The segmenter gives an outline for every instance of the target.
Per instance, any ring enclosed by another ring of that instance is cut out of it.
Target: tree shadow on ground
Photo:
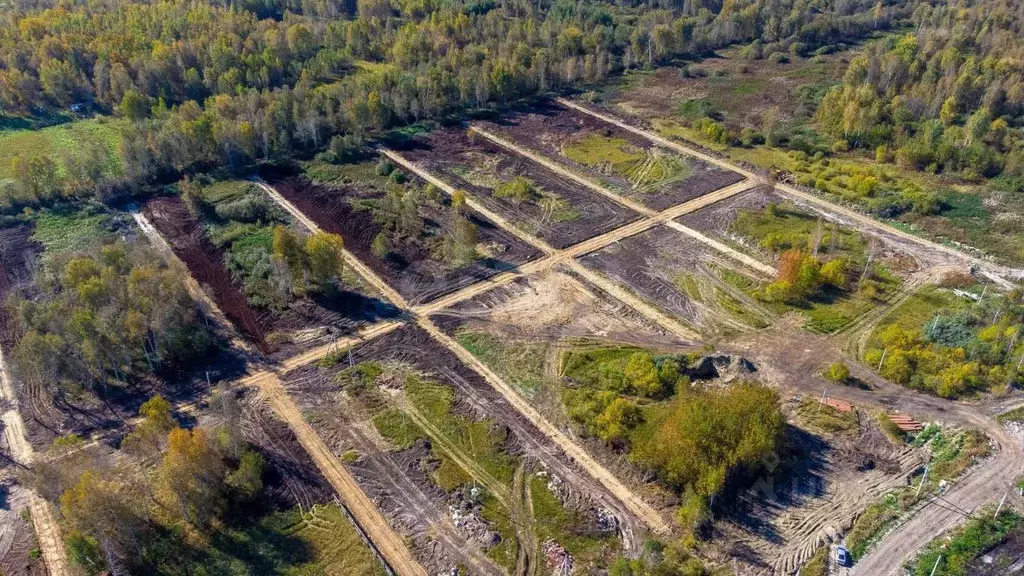
[[[781,543],[781,538],[772,524],[772,520],[786,509],[802,505],[805,501],[825,495],[827,488],[828,455],[833,448],[824,438],[787,424],[779,452],[765,457],[759,466],[742,474],[735,475],[720,496],[714,512],[745,530],[757,534],[771,543]]]

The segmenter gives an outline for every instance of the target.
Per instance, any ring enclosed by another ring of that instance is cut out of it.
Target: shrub
[[[536,193],[536,189],[530,180],[522,176],[518,176],[496,187],[493,194],[496,197],[509,199],[516,203],[530,201]]]
[[[217,216],[225,220],[247,223],[253,223],[267,220],[270,208],[267,202],[262,196],[247,195],[233,201],[216,205],[215,210]]]
[[[371,249],[372,253],[381,258],[386,258],[390,252],[389,244],[387,234],[384,232],[379,232],[374,238],[371,244]]]
[[[679,114],[688,119],[693,120],[710,116],[713,112],[713,108],[709,100],[704,98],[686,100],[680,103],[678,107]]]
[[[823,371],[823,376],[830,381],[839,384],[844,384],[849,380],[850,374],[848,366],[842,362],[835,362]]]

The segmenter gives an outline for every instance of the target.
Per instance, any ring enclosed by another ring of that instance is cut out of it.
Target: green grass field
[[[96,243],[113,237],[109,227],[114,216],[104,210],[88,208],[84,210],[72,211],[44,211],[37,214],[33,239],[41,243],[44,248],[43,258],[46,259],[58,254],[81,250],[86,250]]]
[[[123,166],[118,154],[120,146],[120,130],[124,124],[123,120],[105,117],[98,117],[91,119],[78,120],[37,130],[8,130],[0,131],[0,179],[8,177],[11,160],[18,155],[31,157],[41,155],[49,156],[59,164],[64,155],[74,158],[80,158],[104,147],[108,154],[105,173],[109,176],[116,176],[123,173]]]
[[[544,357],[546,349],[545,345],[527,342],[505,340],[485,332],[474,332],[464,331],[457,335],[458,342],[475,356],[494,370],[521,394],[527,397],[533,397],[542,387],[544,380]]]
[[[741,211],[732,225],[732,232],[749,240],[763,250],[776,254],[793,249],[813,253],[816,247],[817,258],[823,262],[842,257],[848,264],[848,278],[860,279],[868,258],[868,246],[863,236],[854,230],[831,223],[787,204],[768,205],[765,209]],[[808,318],[805,328],[817,333],[833,333],[845,327],[857,318],[891,296],[900,287],[900,280],[881,265],[872,265],[870,273],[845,289],[823,289],[798,307]],[[781,314],[794,307],[783,303],[765,302],[776,312]],[[752,295],[757,291],[748,286],[745,290]]]
[[[190,559],[191,570],[175,573],[238,575],[278,574],[290,576],[310,576],[318,574],[348,574],[366,576],[386,575],[384,568],[365,544],[337,504],[317,505],[308,511],[295,508],[285,512],[273,513],[250,525],[225,528],[216,534],[205,550],[199,551]]]
[[[629,181],[635,190],[646,191],[671,181],[683,180],[692,175],[692,169],[683,158],[670,155],[655,149],[642,150],[633,146],[624,139],[604,136],[592,133],[565,144],[563,154],[568,158],[585,166],[596,167],[609,167],[611,172]]]

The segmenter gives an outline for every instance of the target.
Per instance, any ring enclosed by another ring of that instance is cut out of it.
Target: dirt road
[[[692,212],[750,189],[754,185],[750,178],[720,189],[661,212],[653,210],[627,197],[617,194],[561,165],[477,126],[473,126],[473,130],[494,143],[504,148],[538,163],[551,170],[567,177],[587,188],[646,216],[648,221],[641,221],[652,225],[661,224],[695,239],[752,268],[771,275],[775,273],[774,268],[673,220],[678,217]]]
[[[405,543],[392,529],[380,512],[305,419],[302,414],[281,383],[276,373],[266,372],[253,380],[263,399],[296,435],[298,440],[333,487],[346,507],[391,568],[399,575],[428,576],[426,572],[413,557]]]
[[[915,243],[921,246],[948,254],[971,263],[998,276],[1008,276],[1018,279],[1024,276],[1024,270],[1001,266],[987,260],[901,230],[856,211],[839,205],[786,184],[777,184],[776,189],[787,195],[812,203],[862,224]],[[562,105],[597,118],[652,141],[664,147],[684,153],[721,167],[737,172],[748,178],[757,178],[754,173],[726,160],[712,156],[694,148],[663,137],[653,132],[636,127],[614,117],[594,110],[563,98],[557,98],[557,102]],[[1006,285],[1006,280],[992,279]]]
[[[664,535],[670,533],[670,527],[661,515],[619,481],[616,477],[601,465],[582,448],[546,419],[512,388],[473,355],[444,333],[426,318],[419,318],[416,322],[436,340],[450,350],[465,364],[482,376],[506,401],[514,407],[545,435],[625,505],[635,515],[643,521],[656,533]]]
[[[400,537],[393,531],[367,496],[304,419],[298,409],[281,384],[276,372],[264,370],[245,377],[233,383],[234,386],[256,387],[268,404],[289,427],[329,482],[378,552],[397,573],[426,576],[426,571],[416,562]],[[370,338],[382,335],[401,326],[403,322],[383,322],[366,328],[354,335],[342,338],[330,344],[308,351],[281,363],[280,368],[286,370],[317,360],[337,349],[342,349]],[[219,308],[192,277],[188,274],[186,281],[190,294],[207,308],[207,313],[218,320],[232,334],[232,343],[244,347],[249,345],[239,338]],[[140,211],[132,209],[131,213],[151,243],[169,259],[177,260],[170,246],[159,232]],[[4,371],[0,355],[0,374]]]
[[[350,266],[362,278],[387,299],[400,308],[405,309],[409,307],[408,302],[370,269],[347,250],[343,249],[343,257],[346,265]],[[278,205],[284,209],[311,232],[316,233],[322,232],[319,226],[273,188],[258,178],[253,178],[253,182],[266,192]]]
[[[32,491],[28,491],[29,507],[41,554],[50,576],[70,576],[69,566],[59,527],[49,503]],[[34,451],[26,439],[24,425],[20,414],[14,385],[6,363],[3,351],[0,347],[0,396],[8,408],[2,415],[4,438],[8,444],[11,456],[23,464],[30,466],[34,458]]]
[[[398,298],[394,303],[415,317],[416,322],[466,364],[477,372],[511,404],[517,408],[539,430],[625,505],[629,511],[640,519],[658,534],[666,534],[671,530],[666,521],[651,507],[622,483],[584,450],[549,422],[535,410],[507,384],[460,345],[443,333],[424,315],[416,313],[405,300]],[[354,262],[359,264],[353,266],[370,284],[381,287],[383,293],[393,292],[380,277],[353,257]],[[274,201],[293,214],[302,213],[275,190],[270,196]],[[272,187],[261,182],[260,186],[265,190],[272,191]],[[299,221],[309,220],[304,215]],[[262,380],[255,378],[254,384]]]
[[[700,340],[699,334],[613,283],[578,264],[574,259],[591,252],[598,250],[659,225],[663,225],[691,237],[764,274],[774,275],[774,268],[694,230],[677,223],[673,219],[700,209],[750,189],[750,181],[735,183],[661,212],[651,210],[571,173],[563,168],[558,168],[579,182],[626,206],[643,213],[645,218],[584,241],[560,251],[555,249],[542,240],[518,228],[504,218],[479,205],[471,196],[467,196],[467,205],[479,211],[501,227],[545,253],[548,257],[534,263],[530,268],[540,270],[563,262],[589,281],[635,309],[642,309],[643,314],[653,319],[687,342]],[[427,304],[422,310],[438,311],[518,277],[511,275],[503,278],[496,278],[487,284],[475,285]],[[384,148],[381,152],[406,169],[451,195],[456,191],[454,187],[394,151]],[[515,153],[534,159],[532,153],[483,130],[474,128],[481,134]],[[553,168],[558,165],[537,157],[539,161]]]
[[[829,395],[848,401],[860,408],[898,410],[921,420],[973,426],[985,432],[999,447],[997,454],[977,465],[942,497],[969,512],[985,504],[994,504],[1010,489],[1008,503],[1023,504],[1012,489],[1015,478],[1024,473],[1024,452],[1019,441],[991,418],[981,406],[945,400],[902,387],[887,381],[865,366],[844,355],[840,343],[843,335],[829,337],[811,334],[783,321],[768,329],[720,346],[722,350],[742,354],[758,366],[763,380],[788,388],[796,388],[808,395],[820,396],[825,382],[817,376],[825,365],[842,360],[849,364],[852,376],[868,384],[870,389],[829,386]],[[884,538],[857,563],[853,573],[866,576],[884,576],[893,574],[925,544],[962,519],[960,514],[927,504]]]

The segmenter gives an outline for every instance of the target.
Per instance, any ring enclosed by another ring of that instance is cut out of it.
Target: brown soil
[[[369,210],[356,210],[351,202],[361,199],[383,198],[383,192],[354,185],[335,187],[322,186],[298,177],[290,177],[271,181],[271,185],[284,197],[326,231],[342,235],[347,249],[379,275],[400,294],[412,303],[424,302],[514,268],[537,257],[540,253],[476,213],[470,213],[470,220],[478,229],[479,241],[492,255],[479,258],[468,265],[453,269],[433,258],[426,247],[418,242],[402,242],[392,247],[392,253],[386,259],[375,255],[370,248],[374,238],[382,229]],[[439,207],[423,201],[420,209],[428,234],[438,238],[450,218],[447,202]]]
[[[713,305],[713,296],[709,295],[710,303],[696,301],[676,283],[676,277],[683,272],[721,290],[729,290],[708,268],[709,263],[729,268],[735,267],[734,263],[699,242],[662,227],[657,227],[580,258],[581,265],[598,272],[612,282],[628,287],[632,292],[649,301],[707,336],[715,335],[723,329],[735,325],[735,320],[717,310]],[[734,297],[744,298],[735,293]]]
[[[191,215],[178,197],[166,197],[152,200],[145,205],[144,212],[170,244],[175,253],[187,266],[191,275],[211,292],[218,306],[233,324],[265,353],[271,353],[271,348],[265,338],[266,332],[255,311],[249,305],[246,296],[234,283],[224,264],[224,254],[209,239],[201,223]]]
[[[663,185],[654,190],[643,192],[632,192],[632,184],[617,174],[601,172],[593,167],[584,166],[569,159],[562,152],[563,146],[568,142],[590,133],[596,133],[607,137],[620,138],[637,148],[645,150],[659,148],[655,143],[648,139],[629,132],[595,117],[564,107],[555,102],[530,106],[530,111],[508,116],[498,121],[481,123],[483,127],[526,147],[554,158],[599,182],[609,182],[623,194],[634,197],[648,207],[657,210],[666,209],[742,180],[741,174],[715,166],[689,156],[682,156],[693,171],[689,177]]]
[[[717,529],[725,539],[735,540],[749,551],[756,551],[756,556],[747,558],[749,570],[776,574],[790,574],[813,555],[819,546],[838,541],[867,504],[874,502],[890,491],[906,484],[908,476],[920,467],[927,459],[924,449],[893,445],[879,428],[869,412],[860,414],[860,430],[852,436],[819,433],[792,426],[788,429],[786,447],[778,464],[773,467],[770,477],[759,479],[745,489],[736,504],[724,507],[725,520]],[[786,403],[791,408],[802,400],[799,394]]]
[[[224,264],[224,253],[211,242],[201,222],[191,215],[178,197],[166,197],[149,201],[144,210],[153,223],[170,244],[176,256],[186,264],[190,273],[213,297],[218,307],[239,331],[246,335],[264,353],[276,358],[287,358],[304,349],[331,342],[340,336],[350,334],[365,324],[397,315],[397,311],[385,302],[353,291],[342,290],[334,294],[297,298],[281,311],[261,310],[250,305],[246,296]],[[294,335],[289,343],[269,344],[266,336],[273,333]]]
[[[600,484],[584,473],[536,427],[475,371],[468,367],[424,330],[417,326],[409,325],[352,349],[354,363],[375,360],[406,364],[455,389],[457,409],[478,418],[492,418],[507,429],[509,435],[508,448],[528,460],[535,461],[567,483],[585,508],[604,507],[619,519],[628,550],[637,545],[639,536],[647,530],[624,505]],[[298,390],[292,390],[308,404],[321,402],[322,391],[314,390],[310,393]]]
[[[33,225],[22,224],[0,230],[0,346],[9,351],[14,345],[18,337],[16,325],[4,305],[9,295],[16,292],[27,295],[32,288],[36,261],[43,247],[32,239]]]
[[[45,576],[49,573],[42,558],[32,558],[29,552],[39,548],[31,519],[25,514],[29,507],[29,491],[10,480],[4,480],[0,486],[0,494],[2,498],[0,505],[0,571],[7,576]]]
[[[607,199],[589,192],[574,182],[518,155],[511,154],[480,136],[471,141],[464,126],[437,129],[426,136],[409,142],[397,149],[407,158],[440,175],[454,187],[468,191],[482,201],[487,208],[499,213],[557,249],[562,249],[640,218],[638,214]],[[535,202],[519,202],[495,196],[493,187],[472,184],[459,174],[459,169],[478,169],[492,177],[498,182],[506,182],[521,176],[527,178],[546,191],[556,194],[579,213],[579,217],[561,222],[554,220]]]
[[[564,338],[586,338],[618,343],[665,348],[679,348],[679,342],[663,329],[624,305],[611,298],[598,288],[587,287],[576,280],[570,271],[550,270],[519,279],[509,284],[458,304],[430,318],[448,334],[455,335],[462,329],[487,331],[511,339],[555,343]]]
[[[285,386],[289,394],[296,398],[298,407],[335,456],[340,457],[350,451],[358,452],[358,458],[344,466],[396,531],[411,542],[411,549],[420,563],[432,573],[442,573],[459,563],[476,568],[473,573],[496,574],[501,572],[484,556],[485,548],[468,535],[457,530],[448,517],[448,495],[442,492],[426,474],[436,465],[430,454],[429,446],[421,442],[406,450],[398,451],[389,450],[387,441],[380,436],[369,417],[358,403],[346,398],[328,374],[310,365],[289,373]],[[353,361],[358,362],[379,359],[360,348],[353,352]]]

